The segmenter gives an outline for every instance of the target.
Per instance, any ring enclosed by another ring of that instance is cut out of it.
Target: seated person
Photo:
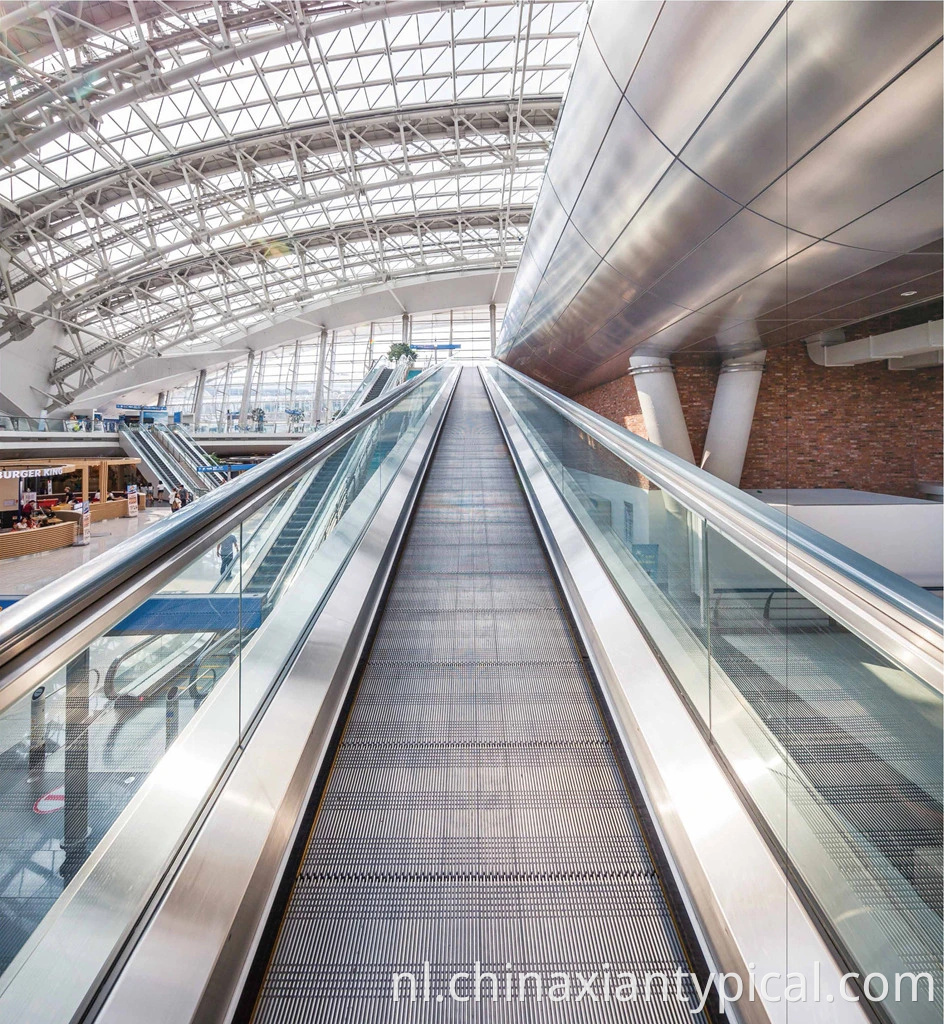
[[[22,531],[26,530],[30,528],[28,522],[22,518],[18,517],[14,520],[13,527],[13,531]]]

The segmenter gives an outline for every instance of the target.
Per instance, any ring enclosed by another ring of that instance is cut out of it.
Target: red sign
[[[40,797],[33,806],[34,812],[40,814],[49,814],[62,810],[65,802],[64,787],[59,788],[48,793]]]

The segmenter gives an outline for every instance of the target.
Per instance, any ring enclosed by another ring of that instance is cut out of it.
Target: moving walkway
[[[0,736],[26,727],[31,749],[51,733],[30,720],[39,687],[47,724],[63,719],[66,750],[47,750],[43,770],[10,768],[9,807],[62,786],[64,807],[47,837],[4,839],[2,914],[19,936],[0,981],[0,1018],[54,1021],[451,1019],[468,999],[480,1019],[718,1020],[717,973],[780,975],[763,997],[727,1002],[728,1020],[779,1021],[787,970],[817,981],[825,997],[797,1009],[803,1022],[940,1019],[941,603],[913,586],[503,366],[459,371],[447,364],[422,373],[109,553],[55,589],[15,605],[0,621]],[[96,669],[140,642],[142,620],[182,653],[199,633],[233,645],[200,693],[122,724],[96,691]],[[294,564],[262,616],[253,581],[274,548],[253,548],[261,523],[304,521],[297,496],[331,459],[335,516],[291,540]],[[241,536],[235,615],[202,573],[220,537]],[[936,983],[934,999],[865,999],[864,975],[928,974]],[[615,996],[619,976],[670,988],[630,1007]],[[42,863],[50,868],[26,900],[9,895]],[[62,873],[56,825],[78,870]],[[554,1004],[549,985],[574,984],[570,1000]],[[591,973],[595,998],[574,998]]]

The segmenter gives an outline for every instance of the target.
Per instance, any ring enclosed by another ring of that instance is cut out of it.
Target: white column
[[[649,356],[635,356],[630,359],[629,373],[633,376],[649,440],[689,462],[694,463],[694,456],[674,377],[674,371],[668,358]]]
[[[404,312],[401,319],[401,339],[402,343],[407,345],[410,343],[411,329],[410,318],[408,313]]]
[[[195,387],[192,409],[193,419],[193,428],[195,431],[199,429],[199,423],[202,412],[202,408],[204,399],[205,384],[207,373],[206,369],[201,369],[198,374]]]
[[[325,364],[327,354],[328,334],[327,329],[323,328],[321,332],[317,359],[316,378],[313,408],[313,418],[316,425],[323,420],[323,391]]]
[[[494,359],[497,339],[497,317],[496,304],[492,302],[489,306],[490,342],[490,354]]]
[[[288,393],[288,401],[289,407],[294,408],[294,404],[297,390],[300,362],[301,341],[297,340],[295,344],[291,369],[291,375]]]
[[[245,430],[247,426],[251,395],[254,362],[255,356],[254,350],[250,350],[248,354],[241,401],[239,417],[239,424],[240,430]]]
[[[701,466],[705,470],[735,486],[739,487],[767,351],[761,349],[748,354],[727,359],[722,364],[714,397]]]
[[[225,371],[224,380],[221,396],[219,413],[218,418],[218,429],[228,432],[231,426],[228,403],[232,372],[232,363],[227,363]]]
[[[331,398],[334,387],[337,331],[332,331],[330,336],[327,379],[325,398],[325,417],[327,421],[333,418]]]

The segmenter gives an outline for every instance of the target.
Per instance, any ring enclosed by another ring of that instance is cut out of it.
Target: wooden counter
[[[74,542],[77,529],[75,522],[62,522],[62,523],[21,531],[12,531],[0,533],[0,559],[42,552],[69,546]]]
[[[127,499],[118,499],[120,500],[90,503],[90,523],[95,523],[105,520],[118,518],[127,516]],[[67,522],[79,523],[80,513],[66,508],[61,509],[54,507],[49,513]]]

